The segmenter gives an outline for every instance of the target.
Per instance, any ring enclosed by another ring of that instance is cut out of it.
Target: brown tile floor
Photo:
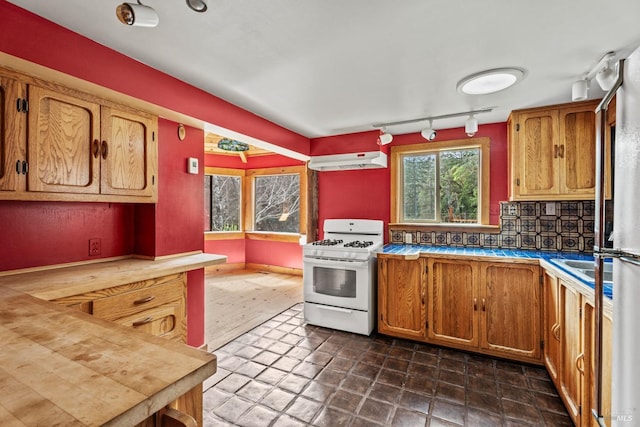
[[[307,325],[303,321],[302,304],[298,304],[215,351],[218,357],[218,373],[205,383],[204,404],[204,426],[376,426],[380,425],[395,426],[572,426],[571,422],[544,368],[515,363],[374,334],[368,337]]]

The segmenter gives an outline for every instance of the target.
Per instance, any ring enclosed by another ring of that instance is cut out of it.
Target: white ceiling
[[[208,0],[209,10],[201,15],[190,10],[182,0],[142,0],[157,11],[161,20],[156,28],[127,27],[118,22],[114,11],[121,0],[9,0],[9,1],[278,124],[309,137],[373,130],[373,124],[455,113],[495,106],[494,112],[477,115],[480,124],[505,121],[510,110],[571,101],[571,83],[587,71],[608,51],[616,51],[619,57],[628,55],[640,42],[640,0],[597,1],[593,0],[401,0]],[[528,75],[516,86],[496,94],[473,97],[459,95],[455,85],[462,77],[482,70],[507,66],[523,67]],[[394,133],[419,132],[425,122],[387,128]],[[464,117],[433,122],[436,129],[463,126]],[[594,82],[588,97],[601,97],[603,93]]]

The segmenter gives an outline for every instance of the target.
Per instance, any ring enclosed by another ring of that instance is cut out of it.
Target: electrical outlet
[[[545,207],[545,211],[546,215],[556,215],[556,206],[555,202],[547,202]]]
[[[89,256],[96,256],[101,254],[101,239],[97,238],[93,239],[89,239]]]

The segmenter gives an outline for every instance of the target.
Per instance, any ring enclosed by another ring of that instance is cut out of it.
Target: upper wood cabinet
[[[26,84],[0,69],[0,197],[7,192],[23,191],[25,189],[27,161],[26,150]]]
[[[513,111],[509,119],[510,195],[511,200],[581,200],[595,198],[595,110],[598,104],[597,100],[547,107]]]
[[[154,203],[157,199],[157,117],[150,114],[60,86],[41,81],[6,70],[0,69],[0,175],[0,199],[26,200],[85,201]]]
[[[401,257],[378,255],[378,331],[381,333],[411,339],[423,340],[426,334],[426,309],[425,305],[426,293],[426,258],[420,258],[413,260],[407,260]]]
[[[121,196],[124,201],[132,197],[137,201],[155,201],[157,158],[155,139],[157,125],[153,116],[102,105],[90,100],[35,86],[29,86],[29,137],[28,144],[30,164],[28,187],[30,192],[66,193]]]

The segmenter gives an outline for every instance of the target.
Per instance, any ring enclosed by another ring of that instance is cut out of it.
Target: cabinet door
[[[583,349],[581,312],[582,308],[581,294],[569,286],[564,285],[560,279],[561,313],[561,344],[562,364],[560,369],[561,381],[560,394],[575,425],[580,425],[581,398],[582,392],[582,375],[580,366],[584,366],[584,356]]]
[[[123,111],[107,107],[102,107],[102,139],[101,154],[102,160],[101,183],[101,194],[154,197],[155,192],[155,179],[157,164],[157,158],[155,142],[155,120],[150,116]]]
[[[560,354],[561,344],[561,338],[559,308],[559,289],[558,280],[555,276],[545,273],[543,289],[544,301],[543,305],[544,309],[543,318],[544,344],[544,359],[545,365],[550,376],[555,385],[559,388],[559,373],[561,358]]]
[[[460,260],[430,259],[428,265],[429,269],[428,282],[428,323],[427,334],[429,341],[436,343],[462,345],[466,347],[477,347],[479,342],[477,324],[477,319],[480,301],[478,301],[477,282],[475,275],[476,267],[474,263]]]
[[[426,322],[425,303],[426,259],[422,258],[415,260],[407,260],[399,258],[381,257],[378,261],[378,307],[379,313],[378,332],[385,334],[412,339],[424,340]]]
[[[534,265],[505,263],[480,263],[480,285],[484,292],[481,299],[481,307],[482,313],[480,327],[482,340],[480,347],[494,351],[504,352],[506,356],[511,357],[541,360],[541,354],[541,289],[539,267]]]
[[[514,197],[547,195],[557,193],[558,181],[558,151],[556,147],[558,131],[558,114],[556,109],[547,111],[539,111],[528,113],[518,113],[514,124],[516,128],[514,146],[513,170],[514,174]]]
[[[35,86],[29,86],[30,109],[29,114],[29,135],[28,146],[29,160],[28,187],[29,191],[96,194],[99,192],[99,158],[97,153],[100,124],[100,108],[98,104]]]
[[[586,109],[584,105],[572,108],[562,109],[559,113],[560,148],[559,155],[561,166],[560,186],[559,191],[574,197],[587,196],[593,197],[595,190],[595,162],[596,158],[595,145],[595,137],[596,129],[594,108]]]
[[[595,342],[593,338],[595,333],[595,309],[593,305],[583,300],[583,321],[584,351],[585,355],[584,360],[584,364],[579,366],[584,372],[584,383],[582,397],[582,425],[598,427],[598,423],[591,413],[591,409],[595,408]],[[602,367],[602,382],[601,386],[602,400],[602,414],[608,415],[611,414],[611,397],[612,385],[611,381],[612,357],[612,319],[606,316],[603,316],[602,338],[603,342]]]
[[[27,170],[23,171],[23,162],[26,162],[26,113],[18,110],[17,103],[22,99],[26,99],[26,86],[10,76],[0,75],[0,192],[24,190],[26,181],[24,176]]]

